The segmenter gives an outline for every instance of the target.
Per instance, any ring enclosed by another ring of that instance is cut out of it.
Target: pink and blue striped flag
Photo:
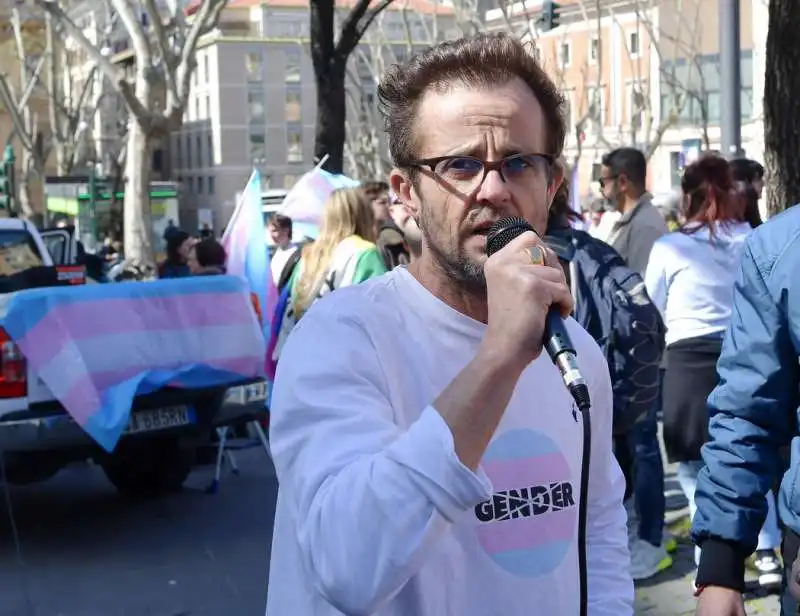
[[[240,195],[234,212],[221,240],[227,254],[227,274],[243,278],[249,286],[251,292],[256,299],[262,323],[264,340],[268,339],[270,331],[271,313],[277,301],[277,291],[270,272],[270,258],[264,235],[264,222],[261,201],[261,180],[259,171],[254,169],[245,188]]]
[[[343,175],[331,173],[320,168],[316,167],[302,176],[287,195],[279,209],[280,213],[291,218],[293,222],[308,223],[317,225],[321,224],[323,205],[334,190],[359,186],[359,182]]]
[[[29,383],[29,397],[45,388],[45,396],[55,398],[76,422],[107,451],[112,451],[128,423],[133,400],[138,395],[151,393],[166,386],[191,389],[233,385],[264,376],[265,345],[246,284],[233,276],[206,276],[155,281],[33,289],[0,296],[0,324],[25,356],[30,370],[42,383]]]

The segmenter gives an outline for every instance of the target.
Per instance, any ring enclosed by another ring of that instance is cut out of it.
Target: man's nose
[[[476,200],[480,202],[488,202],[497,205],[509,202],[511,198],[510,188],[508,183],[504,181],[499,171],[495,170],[487,172],[476,194]]]

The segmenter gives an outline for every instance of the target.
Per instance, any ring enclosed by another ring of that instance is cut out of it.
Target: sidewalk
[[[678,540],[678,550],[674,557],[674,565],[670,569],[647,581],[637,585],[635,615],[640,616],[693,616],[695,607],[692,583],[694,574],[693,547],[688,536],[688,510],[686,501],[677,483],[674,466],[666,467],[667,522]],[[747,595],[747,614],[754,616],[779,616],[780,612],[778,596],[774,595],[767,595],[755,586],[754,590]]]

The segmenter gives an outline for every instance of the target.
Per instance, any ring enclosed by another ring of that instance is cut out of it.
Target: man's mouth
[[[478,235],[486,236],[491,228],[493,224],[492,222],[486,222],[488,223],[483,223],[474,227],[473,230],[473,234]]]

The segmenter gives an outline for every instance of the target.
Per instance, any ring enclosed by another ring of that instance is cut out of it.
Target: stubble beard
[[[428,230],[436,227],[435,223],[428,217],[427,208],[422,208],[421,219],[418,223],[422,233],[424,248],[429,251],[433,262],[445,276],[451,279],[470,294],[481,294],[486,292],[486,283],[483,265],[474,261],[467,256],[460,245],[453,251],[444,250]]]

